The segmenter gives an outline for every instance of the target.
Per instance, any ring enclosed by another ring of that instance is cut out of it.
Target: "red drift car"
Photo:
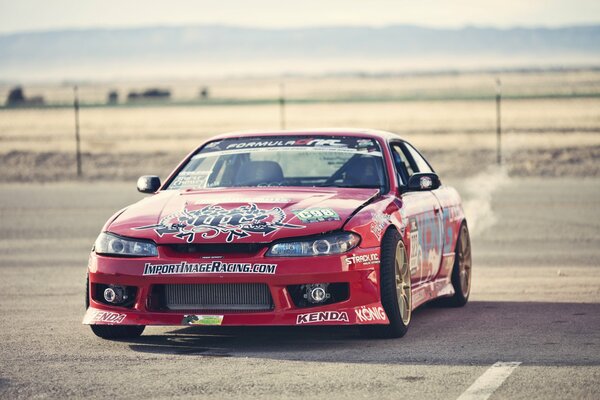
[[[88,267],[87,311],[82,323],[89,324],[96,335],[105,338],[139,337],[146,325],[303,325],[359,325],[366,336],[399,337],[406,333],[413,309],[432,299],[459,307],[468,301],[471,278],[471,256],[469,235],[459,195],[453,188],[443,186],[427,161],[407,141],[387,132],[357,130],[228,134],[213,138],[191,153],[162,184],[157,176],[142,176],[138,181],[138,191],[152,195],[120,211],[109,219],[93,246]]]

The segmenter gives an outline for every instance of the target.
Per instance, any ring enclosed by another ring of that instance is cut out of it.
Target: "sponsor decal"
[[[247,154],[257,152],[263,153],[268,152],[277,153],[282,155],[286,152],[290,152],[297,153],[304,148],[291,145],[290,147],[261,147],[223,150],[215,149],[205,150],[193,156],[191,160],[197,160],[209,157],[222,156],[226,156],[242,154]],[[383,157],[382,153],[377,147],[367,148],[361,148],[341,146],[340,147],[328,146],[309,147],[311,152],[323,152],[331,156],[324,155],[324,159],[329,158],[329,164],[341,166],[344,163],[338,158],[330,154],[345,154],[351,155],[362,154],[374,157]],[[213,185],[209,183],[204,187],[210,187]],[[260,202],[257,199],[252,201]]]
[[[411,273],[411,276],[416,274],[419,266],[422,265],[422,251],[420,243],[419,232],[418,226],[416,218],[409,218],[409,226],[410,254],[409,265]]]
[[[297,210],[293,211],[293,212],[299,220],[305,223],[323,222],[330,221],[339,221],[340,218],[336,211],[331,208],[310,208],[302,210]]]
[[[356,317],[358,322],[386,321],[387,317],[383,308],[381,307],[370,307],[362,306],[362,307],[355,309]]]
[[[372,139],[358,139],[356,143],[356,147],[359,148],[366,148],[375,147],[376,145]]]
[[[384,230],[386,226],[390,221],[390,216],[386,214],[382,213],[377,213],[373,215],[373,219],[371,223],[370,229],[372,233],[376,236],[378,240],[381,240]]]
[[[346,147],[346,144],[342,143],[342,141],[338,139],[326,139],[304,138],[303,139],[287,140],[270,140],[248,141],[233,143],[226,146],[225,149],[241,149],[254,148],[275,147],[298,146],[316,147],[321,146]]]
[[[202,325],[206,326],[209,325],[213,326],[217,326],[221,325],[224,317],[223,315],[185,315],[182,321],[182,325]]]
[[[400,216],[400,233],[402,237],[404,237],[406,232],[407,221],[406,208],[402,205],[401,205],[399,210]]]
[[[297,316],[296,325],[305,324],[323,322],[349,322],[348,315],[346,312],[328,311],[322,312],[317,312],[305,314],[301,314]]]
[[[420,304],[425,298],[425,292],[422,290],[419,291],[413,294],[412,300],[412,304]]]
[[[218,261],[214,261],[207,263],[191,263],[184,261],[183,262],[174,264],[157,264],[145,263],[143,274],[144,276],[153,275],[167,275],[188,274],[211,273],[225,274],[230,273],[272,274],[276,273],[277,264],[249,263],[229,263]]]
[[[409,217],[407,228],[407,236],[410,243],[410,252],[409,265],[412,276],[416,275],[422,280],[427,280],[436,275],[441,267],[441,253],[444,242],[444,231],[437,216],[432,218],[433,213],[424,213],[418,215]]]
[[[202,239],[211,239],[223,234],[227,234],[226,241],[231,242],[236,239],[243,238],[256,234],[266,236],[283,228],[294,229],[302,229],[306,226],[284,223],[286,215],[280,207],[276,207],[269,209],[261,209],[255,204],[249,204],[230,209],[226,209],[218,205],[211,205],[195,210],[189,210],[186,205],[182,211],[176,212],[162,218],[158,224],[139,227],[133,230],[143,230],[152,229],[161,237],[165,235],[171,235],[176,238],[193,242],[196,235],[200,235]]]
[[[237,149],[213,151],[204,151],[193,156],[191,160],[196,160],[209,157],[251,153],[254,152],[270,152],[283,153],[287,151],[292,152],[298,152],[299,147],[266,147],[264,148],[257,148]],[[311,147],[311,151],[318,151],[328,153],[360,154],[364,154],[377,157],[382,157],[382,153],[375,148],[367,149],[361,149],[345,147],[325,147],[321,146],[319,147]],[[330,162],[335,163],[335,159]]]
[[[359,263],[366,265],[378,264],[380,263],[379,254],[375,253],[370,253],[372,254],[358,255],[353,255],[346,258],[346,261],[347,265],[355,265]]]
[[[209,149],[217,147],[220,143],[220,141],[214,141],[209,143],[204,146],[205,149]]]
[[[170,185],[170,187],[175,188],[179,188],[183,187],[190,188],[205,188],[207,179],[211,171],[181,171],[177,176],[174,181]]]
[[[103,322],[108,323],[119,324],[123,322],[126,317],[126,314],[122,314],[113,312],[105,311],[96,311],[92,316],[89,323],[98,322]]]
[[[444,256],[442,264],[442,267],[444,271],[450,271],[452,268],[454,263],[455,257],[455,256],[453,253],[452,255],[448,255]]]
[[[436,250],[432,248],[430,248],[426,256],[426,259],[422,268],[423,270],[422,276],[423,274],[426,280],[428,281],[433,278],[439,269],[441,265],[441,257],[440,253]]]
[[[420,178],[420,188],[423,189],[429,189],[432,187],[433,183],[431,178],[426,176]]]
[[[202,148],[201,152],[195,155],[194,158],[205,153],[226,152],[240,150],[248,151],[266,149],[280,150],[307,147],[314,149],[339,150],[345,150],[358,151],[367,153],[380,152],[380,148],[376,141],[372,139],[352,137],[312,136],[285,136],[281,137],[259,137],[237,138],[224,139],[209,143]]]
[[[451,251],[452,245],[454,241],[454,233],[455,235],[454,226],[454,222],[460,220],[458,211],[456,206],[451,207],[443,207],[443,213],[444,225],[446,229],[445,234],[443,239],[444,243],[445,251]]]

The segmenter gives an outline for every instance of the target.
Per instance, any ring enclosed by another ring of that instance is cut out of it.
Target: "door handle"
[[[440,207],[434,206],[434,212],[435,214],[439,213],[440,209]]]

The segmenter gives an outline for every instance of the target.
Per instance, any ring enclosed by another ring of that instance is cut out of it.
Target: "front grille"
[[[192,243],[188,244],[167,244],[162,246],[176,253],[181,253],[188,254],[192,253],[203,254],[256,254],[267,245],[263,243],[231,244],[222,244],[218,243],[212,244],[203,244]]]
[[[242,283],[238,284],[177,284],[161,285],[163,290],[159,290],[156,292],[162,292],[162,306],[168,310],[187,311],[263,311],[273,309],[273,303],[270,291],[267,284],[255,283]]]

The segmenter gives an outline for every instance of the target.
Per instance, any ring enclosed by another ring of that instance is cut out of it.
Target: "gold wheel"
[[[458,259],[459,275],[462,293],[465,298],[467,297],[470,291],[471,279],[471,268],[472,264],[471,259],[471,248],[469,234],[467,228],[463,225],[461,229],[460,238],[460,242],[458,248]]]
[[[403,324],[406,326],[410,322],[411,314],[411,291],[410,272],[407,261],[406,256],[402,242],[401,241],[397,244],[395,256],[395,279],[397,300]]]

